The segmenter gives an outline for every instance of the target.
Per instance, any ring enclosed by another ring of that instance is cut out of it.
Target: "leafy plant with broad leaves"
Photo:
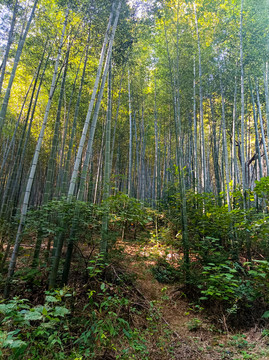
[[[36,356],[53,351],[58,351],[62,349],[65,340],[62,330],[63,325],[67,329],[67,323],[63,321],[70,312],[64,303],[65,299],[72,296],[67,289],[63,289],[52,292],[47,292],[44,305],[31,306],[29,300],[16,298],[0,304],[1,324],[2,329],[0,332],[0,355],[4,357],[10,355],[12,359],[19,359],[25,356]]]

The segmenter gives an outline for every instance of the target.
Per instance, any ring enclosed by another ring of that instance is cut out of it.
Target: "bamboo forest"
[[[0,0],[0,359],[45,360],[117,360],[188,360],[269,359],[269,0]]]

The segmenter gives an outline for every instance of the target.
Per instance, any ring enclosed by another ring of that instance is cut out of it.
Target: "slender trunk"
[[[113,132],[113,136],[111,148],[111,165],[113,161],[113,158],[115,142],[116,133],[117,125],[118,118],[120,106],[121,95],[122,83],[125,71],[125,65],[122,72],[120,83],[120,86],[118,94],[118,103],[116,113],[114,128]]]
[[[243,206],[244,212],[247,208],[246,199],[246,175],[245,152],[245,126],[244,122],[245,115],[244,92],[244,69],[243,46],[243,14],[244,0],[241,0],[240,23],[240,58],[241,80],[241,148],[242,170],[242,180],[243,202]],[[251,260],[251,240],[248,232],[246,237],[247,257],[250,262]],[[247,219],[245,214],[244,219],[246,223]]]
[[[173,102],[174,118],[176,113],[175,104],[175,95],[174,80],[172,68],[172,62],[170,53],[169,48],[168,38],[167,34],[167,30],[166,25],[164,20],[165,41],[166,39],[166,49],[168,60],[169,72],[170,78],[170,82],[172,97]]]
[[[216,131],[216,122],[214,108],[212,97],[210,94],[210,102],[212,121],[213,149],[213,156],[214,168],[216,185],[217,193],[217,201],[219,206],[221,206],[221,197],[220,199],[221,186],[219,170],[219,162],[218,155],[219,153],[217,144]]]
[[[20,152],[27,124],[28,119],[26,118],[21,137],[20,138],[19,144],[15,158],[15,159],[11,157],[8,162],[9,164],[8,178],[5,189],[3,194],[1,206],[0,217],[5,213],[5,218],[9,218],[8,213],[14,209],[7,207],[7,202],[8,196],[10,199],[10,194],[11,190],[15,190],[16,185],[17,185],[15,181],[18,168],[18,161],[20,156]],[[19,126],[22,114],[29,92],[33,82],[34,78],[31,83],[25,96],[24,100],[17,122],[10,144],[9,148],[4,159],[3,160],[0,172],[0,176],[4,166],[8,159],[8,156],[10,151],[14,145],[17,131]],[[33,92],[32,93],[31,99],[32,101],[33,96]],[[31,106],[31,101],[29,105]]]
[[[92,112],[99,84],[105,55],[105,52],[109,38],[109,34],[111,27],[112,20],[114,11],[114,4],[110,15],[106,32],[101,53],[100,59],[95,82],[87,114],[82,133],[78,149],[72,174],[68,192],[68,197],[71,201],[75,194],[75,188],[78,176],[78,174],[81,162],[82,154],[87,135],[91,117]],[[121,4],[121,0],[118,6],[116,18],[118,19]]]
[[[199,59],[199,85],[200,107],[200,115],[201,137],[201,151],[202,179],[202,185],[203,191],[207,192],[207,171],[206,167],[205,148],[204,123],[203,104],[203,94],[202,79],[202,75],[201,54],[200,40],[198,22],[196,7],[196,4],[194,1],[194,6],[195,20],[196,28],[197,40]]]
[[[0,84],[0,95],[1,95],[4,78],[5,74],[6,66],[10,50],[12,44],[14,28],[15,26],[16,19],[18,7],[18,0],[15,0],[14,8],[12,17],[11,24],[9,32],[8,40],[4,57],[1,67]]]
[[[85,159],[84,159],[82,171],[80,181],[79,189],[77,197],[80,200],[82,200],[84,195],[85,186],[88,169],[90,161],[92,154],[93,144],[96,127],[97,122],[102,99],[108,72],[109,68],[110,61],[112,54],[113,43],[116,30],[119,16],[120,12],[120,3],[119,3],[114,22],[110,39],[107,54],[106,60],[103,73],[101,85],[98,96],[91,125],[90,130]]]
[[[63,186],[64,182],[65,172],[64,162],[65,150],[66,139],[67,135],[70,116],[73,99],[74,94],[81,64],[82,63],[83,55],[82,55],[77,69],[75,79],[73,85],[72,90],[69,101],[67,113],[64,125],[60,155],[60,160],[59,171],[57,181],[57,193],[59,197],[62,193],[66,196],[66,186]],[[76,125],[76,121],[75,123],[75,127],[72,127],[72,134],[70,138],[71,145],[72,146],[68,148],[68,153],[70,148],[71,148],[70,153],[70,157],[71,159],[71,155],[73,144],[74,135],[73,128],[75,132]],[[87,50],[89,47],[89,36],[88,38],[86,48],[86,60],[87,58]],[[79,89],[79,100],[78,107],[79,109],[81,91]],[[81,81],[83,84],[84,80],[85,70]],[[69,168],[69,163],[68,162],[67,173]],[[78,108],[75,108],[75,113],[77,109]]]
[[[56,283],[58,271],[59,264],[63,246],[65,236],[65,232],[64,231],[60,231],[57,241],[55,244],[54,248],[54,252],[52,256],[51,262],[52,264],[49,279],[49,287],[50,289],[54,288]]]
[[[102,236],[100,246],[100,252],[105,255],[108,250],[108,231],[109,209],[108,205],[106,202],[109,196],[110,186],[110,178],[111,158],[110,154],[111,142],[111,121],[112,99],[111,95],[112,89],[112,75],[111,62],[110,65],[108,80],[108,91],[107,112],[106,133],[105,154],[104,177],[104,187],[103,200],[105,204],[105,213],[103,214],[102,225]]]
[[[129,108],[129,151],[128,170],[128,188],[127,192],[130,197],[131,195],[131,191],[132,167],[132,115],[131,96],[130,77],[130,72],[128,68],[128,90]]]
[[[232,139],[232,168],[233,178],[232,176],[233,184],[233,191],[237,190],[236,189],[237,179],[237,166],[236,147],[236,133],[237,113],[237,79],[235,76],[235,82],[234,99],[233,116],[233,120]]]
[[[154,127],[155,145],[155,149],[154,168],[154,205],[156,208],[158,197],[158,152],[158,133],[157,114],[157,98],[156,79],[156,74],[155,76],[155,84],[154,103]]]
[[[7,182],[4,194],[3,193],[1,212],[5,212],[7,218],[13,213],[17,205],[18,195],[20,191],[21,173],[21,169],[23,165],[22,160],[22,147],[26,131],[31,110],[36,87],[37,85],[39,74],[43,60],[46,48],[45,46],[41,59],[36,73],[29,88],[27,93],[23,104],[21,110],[18,120],[10,145],[9,150],[7,153],[7,156],[15,140],[17,130],[25,103],[28,94],[34,80],[34,85],[29,104],[25,121],[15,157],[10,163],[11,168],[10,175]],[[7,207],[4,207],[6,199],[8,199]],[[2,165],[0,172],[1,173],[3,169]]]
[[[142,102],[142,109],[141,128],[142,135],[141,152],[141,199],[144,203],[145,199],[145,151],[146,147],[145,136],[144,117],[144,105]]]
[[[268,75],[269,71],[268,66],[268,61],[266,61],[265,65],[264,80],[265,92],[266,110],[267,129],[267,146],[269,150],[269,100],[268,83]]]
[[[54,176],[56,167],[57,147],[59,140],[59,133],[61,118],[61,114],[64,90],[66,78],[68,66],[69,55],[70,51],[70,47],[68,47],[65,62],[65,66],[62,79],[57,111],[53,137],[48,166],[46,181],[45,185],[43,203],[45,204],[52,199],[53,193],[54,183]]]
[[[243,48],[243,10],[244,0],[241,0],[240,22],[240,57],[241,79],[241,153],[242,175],[242,183],[243,197],[243,201],[244,211],[246,208],[245,194],[246,186],[246,177],[245,156],[245,128],[244,119],[245,115],[244,100],[244,69]]]
[[[12,85],[14,80],[17,68],[21,55],[26,38],[28,32],[32,21],[37,4],[38,0],[35,0],[35,1],[33,5],[31,13],[26,26],[25,30],[21,39],[19,42],[15,57],[15,58],[11,74],[9,80],[8,85],[3,102],[0,113],[0,135],[1,133],[4,125],[8,104],[9,102]]]
[[[260,126],[261,130],[262,140],[264,152],[265,160],[266,160],[266,164],[267,176],[269,176],[269,165],[267,148],[265,136],[263,122],[261,107],[260,101],[259,90],[257,79],[256,80],[256,91],[257,99],[258,111],[260,122]]]
[[[231,210],[230,193],[230,189],[229,185],[230,181],[229,168],[228,153],[226,135],[226,129],[225,112],[225,108],[224,95],[223,86],[221,82],[220,86],[221,88],[222,108],[222,124],[223,144],[223,150],[225,166],[226,187],[227,189],[226,193],[227,199],[228,209],[229,213]]]
[[[76,197],[81,201],[84,191],[86,177],[90,159],[92,151],[92,147],[96,124],[103,92],[111,57],[113,42],[119,17],[121,5],[121,0],[120,0],[116,12],[115,19],[113,24],[109,43],[107,53],[106,63],[105,63],[102,81],[97,101],[91,126],[90,136],[89,138],[86,155],[83,166],[78,196]],[[71,180],[68,193],[68,200],[71,201],[74,195],[75,189],[75,185],[78,174],[79,167],[81,163],[82,152],[85,142],[94,102],[101,74],[102,66],[105,54],[105,49],[108,41],[109,31],[111,27],[114,5],[113,6],[109,21],[107,31],[104,42],[99,65],[98,72],[93,93],[84,126],[82,135],[80,141],[79,147]],[[64,270],[64,275],[63,280],[67,283],[72,256],[74,240],[70,237],[68,244],[67,255]],[[56,268],[54,271],[58,270],[58,263]],[[109,173],[109,166],[108,168],[108,175]],[[51,285],[54,286],[53,282]]]
[[[103,154],[104,138],[104,130],[102,133],[102,138],[100,150],[99,154],[98,163],[96,178],[95,183],[94,195],[93,199],[93,203],[96,204],[97,200],[98,187],[99,183],[100,174],[101,170],[101,166]]]
[[[138,193],[139,193],[138,189],[138,185],[139,167],[139,152],[138,137],[137,133],[136,116],[136,112],[134,113],[133,122],[134,129],[135,143],[136,144],[135,151],[135,160],[134,162],[135,166],[133,178],[133,182],[135,190],[134,193],[136,198],[138,198]]]
[[[182,206],[181,207],[181,215],[182,235],[183,249],[184,255],[185,277],[185,281],[187,285],[190,279],[189,278],[190,273],[189,272],[190,268],[189,249],[188,228],[187,205],[186,196],[185,173],[183,161],[183,147],[184,141],[182,137],[181,111],[180,104],[180,93],[179,54],[179,15],[178,17],[179,9],[179,2],[178,0],[177,9],[177,56],[176,63],[177,73],[175,79],[175,98],[176,120],[176,137],[177,155],[179,178],[179,186]]]
[[[257,119],[257,115],[255,107],[254,97],[252,89],[251,81],[249,78],[250,88],[251,98],[252,102],[253,112],[254,121],[255,133],[255,143],[256,153],[258,157],[259,171],[259,176],[258,180],[263,177],[263,172],[261,156],[259,141],[258,124]]]
[[[198,183],[198,163],[197,158],[198,160],[197,153],[197,122],[196,103],[196,63],[195,58],[194,56],[193,74],[194,78],[193,83],[193,111],[194,131],[194,190],[196,194],[198,191],[199,186]]]
[[[38,101],[39,95],[44,77],[47,66],[49,61],[50,55],[50,53],[49,53],[44,66],[36,94],[34,103],[33,108],[31,112],[31,117],[30,114],[31,107],[29,105],[29,107],[26,120],[28,124],[28,117],[30,116],[30,120],[29,123],[28,128],[24,142],[23,148],[20,157],[20,162],[19,167],[17,171],[17,174],[15,183],[17,184],[22,176],[24,160],[26,155],[27,145],[28,147],[31,131],[31,129],[34,117],[35,111]],[[25,130],[26,132],[26,127]]]
[[[48,117],[56,84],[57,74],[59,64],[64,38],[65,31],[67,23],[68,12],[67,10],[61,37],[60,44],[57,57],[55,64],[53,76],[50,91],[49,98],[46,109],[41,129],[35,151],[28,179],[21,211],[20,220],[13,250],[9,265],[8,272],[7,280],[4,293],[5,297],[7,297],[9,293],[10,284],[14,273],[18,254],[19,248],[21,242],[22,234],[28,209],[31,191],[36,171],[37,165],[42,143],[44,136],[46,125],[47,125]]]
[[[11,151],[14,146],[18,129],[21,122],[21,119],[26,102],[31,88],[33,83],[36,84],[39,72],[37,70],[37,72],[34,76],[28,89],[24,98],[24,99],[16,125],[8,148],[4,155],[0,171],[0,178],[1,176],[3,171],[9,157],[9,155]],[[30,104],[28,109],[28,113],[31,105],[35,90],[35,86],[34,86],[32,92],[30,100]],[[25,126],[23,127],[24,129],[27,124],[27,117],[25,121]],[[21,138],[21,140],[24,135],[24,130]],[[13,165],[13,164],[14,163],[10,164]]]
[[[76,129],[77,127],[77,121],[78,117],[81,98],[85,77],[86,69],[88,60],[89,46],[89,42],[87,42],[86,52],[85,57],[82,75],[80,84],[79,91],[75,108],[74,118],[73,120],[72,129],[69,142],[64,171],[63,178],[63,192],[66,196],[67,190],[68,192],[67,183],[68,175],[70,168],[70,164],[73,147]]]

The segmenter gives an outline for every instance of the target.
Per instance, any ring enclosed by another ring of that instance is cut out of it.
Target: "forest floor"
[[[155,265],[158,258],[165,257],[169,261],[178,263],[178,253],[173,250],[155,242],[149,242],[142,244],[136,241],[124,241],[124,243],[118,242],[117,247],[121,249],[124,254],[121,261],[130,274],[135,275],[136,279],[135,285],[138,291],[141,295],[153,308],[159,315],[158,331],[152,334],[152,351],[149,359],[153,360],[162,359],[183,359],[187,360],[191,359],[202,360],[232,359],[234,360],[245,359],[258,360],[269,359],[269,342],[268,337],[263,336],[261,329],[256,327],[245,331],[228,331],[225,321],[220,314],[209,317],[204,311],[187,300],[183,289],[179,289],[179,285],[163,284],[159,283],[154,277],[151,268]],[[158,338],[165,328],[170,335],[166,341],[171,343],[164,342],[161,346],[164,354],[160,355],[160,342],[158,342]],[[154,348],[159,347],[154,357]]]
[[[171,284],[157,282],[152,270],[162,258],[173,267],[177,267],[183,256],[179,250],[165,244],[152,235],[155,229],[148,230],[151,234],[151,238],[147,238],[142,232],[137,239],[131,239],[133,235],[132,231],[128,234],[128,239],[124,240],[118,239],[111,253],[111,263],[108,267],[108,274],[124,279],[123,284],[116,281],[111,285],[111,292],[107,291],[108,295],[113,293],[129,301],[138,312],[131,313],[122,306],[123,318],[130,318],[130,325],[137,330],[130,359],[141,360],[230,360],[248,359],[255,360],[269,360],[269,329],[266,336],[262,329],[258,326],[246,330],[232,329],[221,312],[211,311],[202,308],[197,301],[199,296],[187,297],[185,288],[178,282]],[[88,310],[86,306],[89,300],[89,290],[95,289],[91,287],[94,282],[85,285],[83,275],[80,282],[79,275],[83,266],[82,259],[85,260],[85,270],[88,265],[87,258],[81,257],[82,253],[86,256],[89,251],[85,245],[77,255],[80,261],[73,264],[78,269],[73,275],[74,288],[76,293],[76,304],[74,317],[86,319]],[[125,345],[121,343],[124,337],[120,334],[112,340],[114,345],[105,354],[103,348],[97,349],[95,360],[109,360],[120,359]],[[30,300],[35,305],[42,304],[47,283],[40,281]],[[24,259],[30,259],[29,247],[24,245]],[[78,338],[80,330],[77,325],[73,328],[74,338]],[[105,280],[101,279],[96,283],[96,291]],[[46,278],[45,274],[40,274],[41,280]],[[39,359],[53,359],[45,356]],[[88,357],[75,357],[81,360]],[[104,292],[103,301],[107,299]],[[68,354],[66,358],[74,359],[74,355],[68,358]],[[23,287],[20,292],[26,293]],[[126,338],[126,346],[130,347]],[[36,358],[26,357],[32,360]]]

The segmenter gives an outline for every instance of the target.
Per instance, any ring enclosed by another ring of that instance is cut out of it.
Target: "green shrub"
[[[235,313],[247,307],[251,306],[258,300],[264,303],[264,307],[269,301],[269,265],[268,261],[254,260],[250,263],[248,262],[244,264],[244,267],[235,262],[227,261],[225,263],[219,264],[210,263],[203,267],[203,280],[199,287],[201,290],[201,295],[200,300],[205,301],[205,300],[216,301],[222,304],[223,308],[227,310],[228,313]]]
[[[159,258],[155,266],[152,267],[151,270],[156,280],[161,283],[172,283],[179,282],[183,277],[182,271],[179,271],[181,270],[175,268],[171,265],[164,259],[163,258]]]
[[[53,359],[60,359],[63,354],[61,351],[66,342],[72,340],[67,334],[68,327],[67,322],[63,319],[71,312],[62,301],[71,296],[67,289],[57,291],[48,293],[47,294],[44,305],[39,305],[32,307],[27,299],[23,299],[15,298],[9,301],[0,304],[0,314],[2,315],[1,324],[2,329],[0,333],[0,355],[11,356],[12,359],[21,359],[27,356],[32,356],[31,358],[47,355],[54,352],[59,354]],[[66,332],[62,331],[64,327]]]
[[[145,226],[149,221],[153,221],[147,210],[140,201],[134,198],[130,197],[126,194],[119,192],[117,194],[109,197],[106,202],[103,206],[108,206],[109,208],[111,219],[112,222],[121,227],[123,225],[132,225],[130,224]]]
[[[202,297],[199,299],[203,300],[214,299],[214,300],[225,301],[232,304],[237,301],[238,293],[238,289],[241,282],[237,275],[237,270],[233,266],[231,262],[227,261],[226,263],[220,264],[209,263],[207,266],[204,266],[202,274],[204,275],[204,281],[203,285],[200,285]]]

